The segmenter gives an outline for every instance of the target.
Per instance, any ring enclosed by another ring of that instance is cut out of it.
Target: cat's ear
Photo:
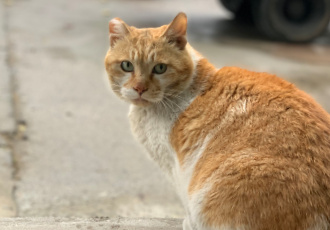
[[[113,18],[109,23],[109,31],[110,45],[112,48],[118,39],[122,39],[124,37],[128,34],[129,34],[129,28],[127,24],[119,18]]]
[[[184,49],[187,43],[186,35],[187,27],[187,17],[185,13],[182,12],[178,14],[170,24],[165,32],[163,36],[165,36],[169,42],[170,43],[175,43],[176,46],[181,49]]]

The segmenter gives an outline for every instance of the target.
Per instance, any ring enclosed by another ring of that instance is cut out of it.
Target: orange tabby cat
[[[330,229],[330,116],[310,97],[290,83],[270,74],[253,72],[234,67],[226,67],[219,70],[215,68],[188,44],[186,38],[187,19],[185,13],[180,13],[170,24],[158,28],[138,29],[128,25],[118,18],[112,19],[109,24],[110,38],[110,48],[105,59],[105,64],[113,90],[118,96],[131,104],[129,116],[133,133],[174,184],[186,210],[186,217],[183,223],[183,230],[215,230],[240,229],[244,230],[281,229],[317,230]]]

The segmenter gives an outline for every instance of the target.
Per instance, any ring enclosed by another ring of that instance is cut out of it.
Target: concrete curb
[[[182,220],[178,219],[142,219],[120,218],[112,218],[112,219],[100,217],[96,218],[85,219],[79,218],[41,218],[38,217],[34,218],[6,218],[0,219],[0,226],[1,230],[59,230],[72,230],[76,229],[83,230],[103,230],[107,229],[126,230],[182,230]]]

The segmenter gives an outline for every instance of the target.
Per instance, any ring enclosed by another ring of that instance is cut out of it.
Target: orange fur
[[[196,166],[189,188],[190,194],[202,188],[209,179],[213,185],[205,198],[203,211],[206,222],[214,226],[229,223],[237,227],[254,223],[252,229],[306,229],[315,223],[315,216],[323,214],[329,222],[330,212],[330,119],[328,114],[306,94],[300,91],[291,84],[275,76],[264,73],[257,73],[233,67],[227,67],[220,70],[208,80],[209,87],[204,94],[200,95],[180,116],[178,121],[174,127],[171,139],[173,145],[177,151],[181,163],[194,149],[188,149],[184,152],[179,152],[184,142],[195,143],[199,139],[204,139],[210,132],[214,135]],[[242,100],[246,101],[246,111],[235,111],[231,110]]]
[[[146,148],[151,156],[170,177],[175,184],[187,212],[187,217],[184,223],[184,230],[247,229],[255,230],[272,229],[330,229],[330,115],[310,97],[290,83],[274,75],[253,72],[235,67],[226,67],[218,70],[189,46],[186,40],[186,16],[181,13],[168,25],[157,28],[139,29],[127,25],[118,18],[112,20],[109,25],[110,37],[110,47],[105,60],[106,67],[112,88],[118,96],[132,103],[130,115],[132,130],[136,137]],[[164,63],[168,66],[165,73],[157,75],[151,69],[159,63]],[[124,61],[130,61],[134,67],[134,72],[125,72],[119,65]],[[143,89],[143,93],[134,92],[138,88]]]

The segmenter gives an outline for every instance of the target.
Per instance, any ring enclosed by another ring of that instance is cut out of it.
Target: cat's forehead
[[[139,29],[137,28],[131,27],[131,32],[128,40],[129,44],[126,44],[127,53],[131,59],[136,61],[140,60],[151,62],[155,61],[156,57],[160,55],[156,55],[163,51],[164,43],[165,39],[162,39],[162,36],[166,30],[167,26],[155,28],[143,28]]]
[[[140,42],[150,41],[148,42],[156,41],[164,34],[168,26],[166,25],[163,26],[155,28],[139,28],[131,27],[131,32],[130,34],[133,41],[137,43]]]

